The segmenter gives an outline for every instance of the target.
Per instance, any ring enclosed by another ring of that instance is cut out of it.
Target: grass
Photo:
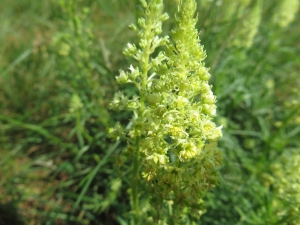
[[[20,224],[126,224],[131,214],[128,194],[130,165],[121,166],[125,159],[119,154],[125,146],[121,141],[116,143],[107,137],[107,129],[118,120],[127,125],[129,116],[126,112],[121,114],[109,110],[108,105],[118,88],[114,79],[120,68],[125,68],[130,62],[121,53],[126,43],[137,39],[126,26],[136,19],[135,1],[65,1],[65,6],[54,0],[47,1],[5,0],[0,10],[0,155],[0,224],[11,224],[13,219]],[[211,82],[218,99],[218,114],[216,121],[224,127],[220,148],[224,153],[224,166],[220,168],[221,176],[220,185],[205,195],[207,211],[196,224],[297,224],[299,220],[297,213],[297,199],[290,198],[281,184],[281,178],[297,176],[293,173],[277,175],[286,157],[292,162],[299,153],[299,120],[300,116],[299,87],[300,44],[299,39],[299,13],[289,27],[281,28],[274,25],[271,18],[278,1],[271,5],[267,0],[263,5],[262,18],[251,47],[232,46],[232,41],[242,26],[242,21],[254,6],[250,4],[239,14],[230,15],[224,8],[198,0],[200,38],[207,52],[206,65],[211,68]],[[166,11],[175,11],[173,1],[167,1]],[[128,93],[135,92],[129,87],[121,87]],[[164,27],[171,27],[173,22],[169,20]]]

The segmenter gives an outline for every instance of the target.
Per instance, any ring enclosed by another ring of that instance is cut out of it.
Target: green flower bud
[[[71,96],[73,97],[71,99],[69,111],[72,113],[76,112],[77,111],[82,108],[83,108],[84,105],[83,104],[79,96],[75,93]]]
[[[208,115],[209,116],[215,116],[216,114],[216,106],[213,104],[203,104],[202,107],[202,112]]]
[[[163,85],[161,81],[156,79],[155,78],[152,82],[151,87],[152,85],[152,90],[155,92],[161,92],[161,91],[163,87]]]
[[[142,48],[146,48],[148,43],[149,42],[145,39],[141,39],[139,43],[139,46]]]
[[[151,93],[153,94],[148,94],[146,98],[150,105],[154,105],[159,104],[161,103],[162,97],[160,93]]]
[[[129,70],[131,71],[128,75],[128,76],[131,81],[135,81],[140,75],[139,68],[135,68],[131,65],[130,64]]]
[[[174,105],[177,109],[178,108],[184,107],[189,104],[189,100],[186,98],[182,96],[178,96],[174,101]]]
[[[169,160],[169,159],[166,155],[162,155],[155,153],[151,155],[147,157],[146,156],[146,160],[151,160],[153,163],[158,164],[166,164]]]
[[[140,107],[140,103],[138,98],[136,95],[134,98],[128,101],[127,108],[128,110],[132,110],[133,111],[139,108]]]
[[[144,18],[139,18],[138,20],[138,24],[141,28],[145,28],[146,27],[145,20]]]
[[[201,98],[202,102],[205,104],[214,104],[216,100],[216,99],[211,90],[210,89],[207,93],[202,95]]]
[[[159,18],[160,21],[163,22],[169,19],[169,15],[167,13],[163,13]]]
[[[135,45],[130,43],[128,43],[127,47],[124,49],[123,54],[127,56],[132,56],[136,54],[137,53],[137,49]]]
[[[200,79],[204,81],[205,81],[209,80],[210,76],[211,76],[208,71],[205,67],[201,67],[197,70],[196,75],[199,75]]]
[[[140,0],[140,2],[143,8],[147,8],[148,5],[146,1],[144,0]]]
[[[197,123],[199,121],[200,117],[199,112],[195,110],[191,110],[189,116],[189,120],[193,123]]]
[[[125,133],[123,128],[119,122],[117,122],[113,128],[109,128],[108,132],[109,136],[110,137],[117,140],[121,139],[124,135]]]
[[[127,27],[131,28],[129,29],[135,32],[139,31],[138,30],[138,28],[133,24],[131,24]]]
[[[114,98],[110,104],[110,108],[116,110],[125,110],[123,109],[127,108],[128,100],[128,98],[123,95],[122,92],[117,92],[116,94],[115,92]]]
[[[116,77],[116,80],[118,84],[123,84],[128,82],[128,78],[127,74],[124,74],[126,73],[122,70],[120,70],[120,75]]]

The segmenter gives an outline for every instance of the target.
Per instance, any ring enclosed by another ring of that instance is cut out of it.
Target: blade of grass
[[[73,211],[78,208],[79,205],[82,200],[83,197],[91,184],[91,183],[98,172],[100,168],[108,162],[108,159],[118,146],[121,143],[118,141],[113,145],[111,146],[104,157],[97,165],[87,176],[89,176],[89,177],[80,194],[78,198],[75,203],[73,210]]]
[[[12,127],[17,127],[34,131],[47,138],[53,142],[60,145],[60,146],[67,147],[73,147],[69,144],[65,143],[59,138],[51,134],[45,129],[41,126],[32,124],[24,123],[20,121],[16,120],[0,114],[0,120],[2,120],[6,121],[12,125]]]
[[[24,60],[32,53],[32,49],[28,49],[25,51],[17,58],[4,70],[3,76],[4,76],[9,72],[16,66]]]

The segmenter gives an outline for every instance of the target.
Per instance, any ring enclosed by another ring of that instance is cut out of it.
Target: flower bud
[[[141,28],[145,28],[146,27],[145,20],[144,18],[139,18],[138,20],[138,24]]]
[[[136,46],[134,44],[128,43],[126,48],[123,50],[123,54],[127,56],[134,56],[132,55],[136,54],[137,50]]]
[[[142,7],[147,8],[148,5],[146,1],[144,0],[140,0],[140,2],[142,6]]]
[[[120,70],[120,75],[116,77],[116,80],[118,84],[123,84],[128,82],[128,77],[124,71],[122,70]]]

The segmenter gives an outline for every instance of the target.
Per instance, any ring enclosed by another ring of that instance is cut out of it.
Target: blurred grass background
[[[125,143],[114,143],[107,136],[107,130],[117,120],[126,124],[130,115],[109,110],[108,105],[114,93],[119,89],[114,80],[120,68],[126,68],[130,62],[122,54],[122,49],[129,41],[133,42],[137,39],[127,26],[139,16],[135,9],[137,1],[69,0],[30,1],[26,0],[2,0],[0,10],[0,182],[0,224],[128,224],[126,219],[130,213],[129,199],[127,195],[128,183],[127,176],[129,169],[120,169],[123,159],[118,155]],[[219,145],[224,154],[224,165],[221,169],[220,185],[205,195],[207,211],[196,224],[219,225],[246,224],[261,225],[300,224],[300,159],[300,96],[299,92],[300,86],[300,17],[298,12],[289,23],[281,25],[285,18],[279,13],[283,2],[298,2],[289,0],[266,1],[226,0],[220,1],[198,0],[198,26],[201,41],[208,54],[206,62],[212,75],[211,83],[218,98],[218,109],[217,124],[223,124],[223,137]],[[164,7],[171,15],[176,9],[177,1],[167,0]],[[299,2],[292,8],[282,10],[290,16]],[[173,21],[169,20],[165,25],[166,31],[172,26]],[[130,86],[122,87],[128,93],[134,92]]]

